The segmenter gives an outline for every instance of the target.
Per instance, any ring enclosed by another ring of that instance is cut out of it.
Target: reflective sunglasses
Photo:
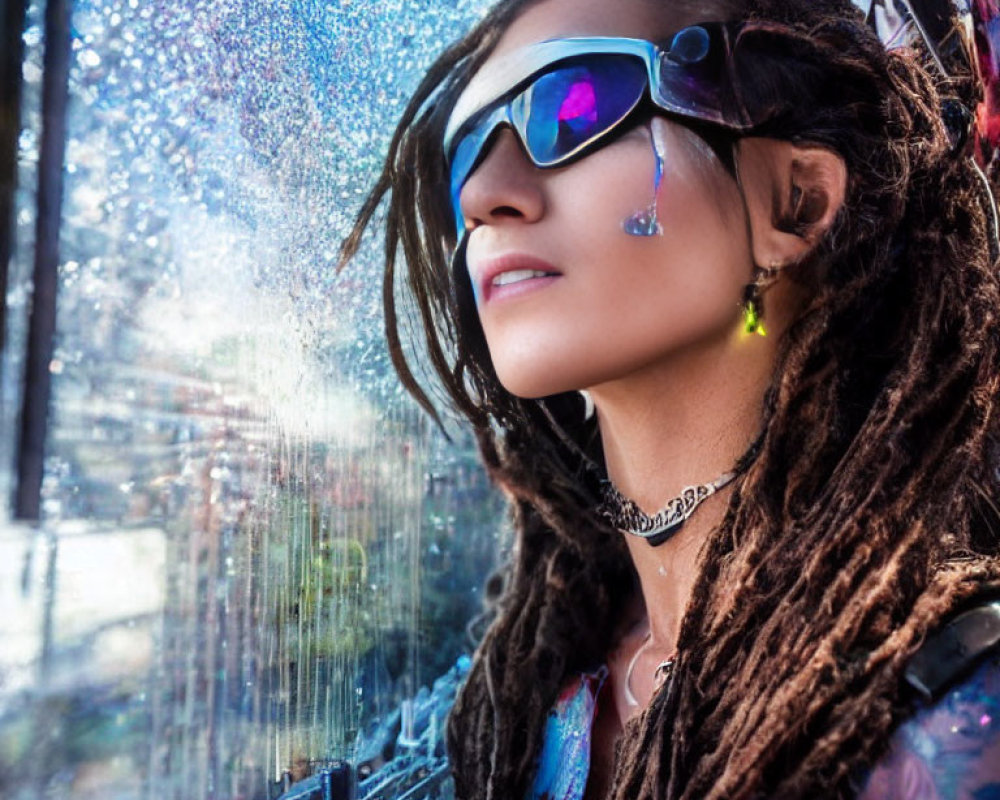
[[[743,133],[757,123],[736,98],[732,73],[732,46],[742,27],[739,23],[712,22],[686,27],[674,35],[667,47],[636,39],[608,37],[571,38],[545,41],[514,52],[478,74],[460,96],[445,128],[444,147],[450,171],[450,192],[459,237],[465,228],[459,201],[460,191],[485,155],[496,130],[504,124],[515,131],[529,159],[540,169],[564,165],[604,145],[648,98],[661,111]]]

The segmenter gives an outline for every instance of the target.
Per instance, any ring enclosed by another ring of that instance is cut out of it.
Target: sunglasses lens
[[[451,158],[450,185],[452,204],[456,218],[456,225],[458,232],[465,228],[460,204],[460,196],[461,190],[475,166],[488,134],[488,130],[479,129],[473,131],[461,139]]]
[[[573,155],[605,133],[611,130],[629,115],[643,97],[647,83],[646,67],[640,60],[627,56],[597,56],[557,68],[539,77],[519,99],[518,108],[526,117],[522,129],[526,147],[534,161],[541,166],[552,166]]]
[[[632,56],[598,55],[558,67],[545,73],[511,101],[511,118],[535,164],[542,167],[555,165],[574,155],[612,129],[628,116],[644,96],[648,80],[645,64]],[[477,122],[458,142],[450,157],[451,195],[458,231],[464,229],[459,201],[462,188],[477,164],[498,123],[505,118],[502,110],[496,109]]]

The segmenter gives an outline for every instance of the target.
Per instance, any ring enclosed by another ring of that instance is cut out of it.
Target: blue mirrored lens
[[[646,66],[637,59],[626,56],[604,56],[592,61],[565,66],[541,76],[523,95],[527,116],[522,135],[526,148],[534,162],[540,166],[552,166],[577,154],[580,150],[617,126],[636,106],[644,95],[647,82]]]
[[[465,226],[460,206],[460,194],[462,188],[479,161],[488,142],[499,124],[508,119],[507,106],[501,106],[484,115],[468,133],[460,138],[450,158],[450,188],[452,204],[456,219],[456,230],[460,234]]]
[[[460,205],[460,196],[461,190],[473,168],[483,144],[478,136],[473,133],[461,139],[452,157],[450,187],[452,204],[456,219],[456,230],[460,233],[464,227],[464,221]]]
[[[471,129],[461,136],[450,158],[451,165],[450,188],[458,233],[464,226],[459,200],[462,188],[481,158],[497,125],[507,121],[514,127],[534,164],[541,167],[554,166],[574,156],[612,130],[630,114],[645,94],[648,76],[646,65],[634,56],[596,55],[570,64],[559,65],[540,76],[523,91],[503,105],[480,117]]]

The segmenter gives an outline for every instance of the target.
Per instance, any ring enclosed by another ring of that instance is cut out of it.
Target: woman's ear
[[[810,252],[829,229],[843,204],[846,190],[847,172],[843,158],[832,150],[816,145],[800,145],[785,141],[760,137],[742,139],[737,143],[736,154],[737,173],[746,203],[754,262],[760,266],[785,265],[799,262]]]

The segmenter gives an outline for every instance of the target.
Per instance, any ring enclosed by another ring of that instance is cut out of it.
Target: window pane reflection
[[[481,14],[487,3],[219,0],[90,0],[73,5],[73,58],[53,401],[43,501],[46,519],[36,531],[7,525],[0,536],[0,796],[12,798],[263,798],[273,795],[284,771],[300,776],[311,760],[352,757],[358,731],[447,670],[469,645],[463,625],[479,609],[478,587],[495,561],[502,506],[482,475],[470,442],[447,443],[399,391],[381,341],[380,256],[375,244],[341,277],[332,272],[337,245],[373,176],[394,119],[430,57]],[[38,114],[25,113],[19,219],[31,218],[31,141],[37,134]],[[26,103],[38,92],[39,10],[33,7],[27,42]],[[5,430],[20,357],[14,335],[4,356]],[[25,294],[31,241],[20,234],[12,296]]]

